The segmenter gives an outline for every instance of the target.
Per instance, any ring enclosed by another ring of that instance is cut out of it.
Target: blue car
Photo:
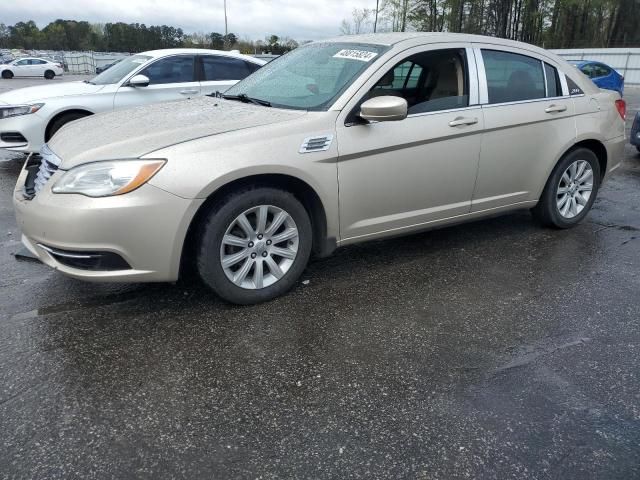
[[[623,97],[624,85],[624,77],[611,67],[601,62],[586,60],[569,60],[569,63],[573,64],[594,82],[599,88],[617,91]]]
[[[631,130],[630,139],[630,143],[635,146],[640,153],[640,112],[637,112],[635,116],[633,124]]]

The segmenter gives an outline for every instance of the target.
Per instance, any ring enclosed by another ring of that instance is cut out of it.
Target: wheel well
[[[196,213],[189,226],[182,250],[181,269],[192,263],[197,245],[197,236],[199,227],[212,205],[235,191],[252,187],[266,187],[277,188],[291,193],[300,201],[308,213],[311,221],[313,232],[313,253],[320,257],[329,255],[335,248],[335,239],[327,239],[327,222],[325,210],[319,197],[312,187],[305,182],[293,176],[282,174],[261,174],[235,180],[221,187],[210,195]]]
[[[607,152],[605,147],[600,141],[591,139],[589,140],[584,140],[577,143],[573,146],[571,150],[578,148],[586,148],[594,152],[598,159],[600,168],[600,178],[603,179],[606,173],[607,163]]]
[[[89,111],[81,109],[73,109],[69,110],[66,110],[57,114],[51,119],[47,125],[45,132],[45,141],[48,141],[51,137],[50,131],[55,122],[59,119],[67,115],[72,114],[82,114],[86,116],[92,115],[93,113]]]

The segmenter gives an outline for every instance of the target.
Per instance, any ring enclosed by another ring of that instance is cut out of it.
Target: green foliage
[[[152,26],[136,23],[129,24],[121,22],[101,24],[91,24],[85,21],[66,20],[58,19],[39,30],[34,21],[19,22],[9,27],[0,22],[0,48],[13,48],[82,51],[90,50],[97,51],[116,51],[133,53],[162,48],[193,47],[221,49],[239,49],[247,53],[260,53],[263,49],[283,53],[297,47],[295,40],[288,39],[284,42],[279,42],[279,36],[270,36],[276,40],[267,47],[261,41],[255,42],[248,40],[240,41],[236,34],[229,32],[226,36],[216,32],[186,35],[182,29],[166,25]]]
[[[637,22],[640,17],[640,0],[381,0],[377,31],[404,31],[410,28],[422,31],[442,31],[472,33],[512,39],[540,45],[549,48],[576,48],[593,47],[640,46],[640,29]],[[341,29],[352,26],[348,20],[344,20]]]

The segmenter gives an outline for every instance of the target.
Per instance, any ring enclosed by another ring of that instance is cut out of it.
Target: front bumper
[[[51,187],[63,172],[58,171],[41,191],[31,200],[26,200],[23,195],[23,187],[27,173],[23,168],[14,192],[14,204],[18,225],[22,232],[22,242],[30,252],[44,263],[72,277],[88,281],[115,282],[135,282],[174,281],[178,279],[183,242],[190,222],[203,201],[183,199],[151,185],[147,184],[125,195],[101,198],[92,198],[74,194],[52,194]],[[69,252],[112,252],[122,258],[130,268],[119,270],[103,270],[75,268],[58,260],[51,250]]]
[[[7,142],[0,139],[0,148],[27,153],[34,152],[38,152],[44,143],[45,130],[47,123],[46,119],[41,116],[39,111],[35,113],[6,118],[0,120],[0,134],[5,133],[19,133],[25,138],[26,142]]]

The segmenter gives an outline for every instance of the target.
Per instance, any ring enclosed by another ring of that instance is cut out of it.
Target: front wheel
[[[598,159],[594,152],[585,148],[578,148],[565,155],[558,163],[552,172],[545,187],[538,204],[532,211],[535,217],[546,225],[558,228],[569,228],[574,226],[584,219],[594,202],[600,185],[600,167]]]
[[[2,78],[5,79],[9,79],[13,78],[14,75],[13,74],[10,70],[4,70],[2,73]]]
[[[307,265],[312,245],[312,230],[309,216],[302,204],[290,193],[273,188],[262,187],[248,189],[232,194],[211,211],[202,225],[197,260],[198,270],[204,282],[225,300],[238,304],[254,304],[272,299],[283,294],[291,289]]]
[[[51,70],[46,70],[44,74],[44,78],[50,80],[54,78],[56,73]]]

